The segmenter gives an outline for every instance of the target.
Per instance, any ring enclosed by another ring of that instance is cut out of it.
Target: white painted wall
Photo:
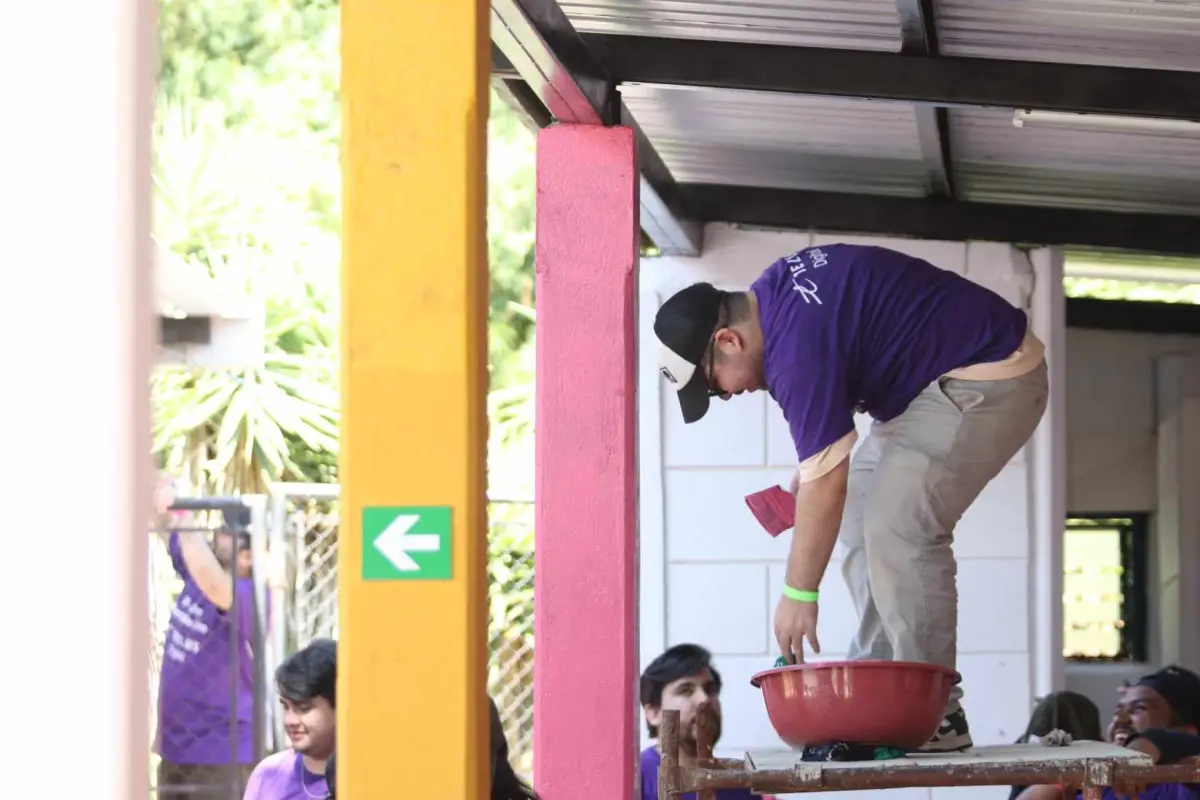
[[[1098,664],[1067,664],[1065,687],[1089,696],[1103,710],[1110,706],[1121,681],[1134,679],[1170,661],[1194,662],[1198,641],[1193,629],[1181,617],[1181,598],[1195,592],[1200,579],[1193,559],[1179,557],[1197,546],[1196,526],[1178,524],[1189,519],[1189,493],[1179,491],[1181,468],[1196,451],[1195,433],[1182,424],[1185,418],[1174,411],[1190,408],[1195,401],[1183,402],[1179,386],[1188,373],[1200,374],[1195,357],[1200,354],[1200,337],[1079,329],[1067,330],[1068,412],[1067,416],[1068,484],[1068,511],[1080,514],[1151,512],[1150,651],[1148,663]],[[1159,444],[1170,445],[1168,453]]]
[[[1200,337],[1072,328],[1066,334],[1068,356],[1066,370],[1069,386],[1067,424],[1068,448],[1068,510],[1078,513],[1153,512],[1157,505],[1157,427],[1155,406],[1156,360],[1169,353],[1200,353]]]
[[[1036,305],[1035,270],[1029,257],[1004,244],[893,240],[745,230],[712,224],[706,232],[706,252],[699,259],[659,258],[642,262],[640,328],[641,666],[673,644],[691,641],[711,648],[725,682],[722,754],[739,755],[748,748],[781,746],[766,717],[760,693],[748,684],[751,674],[771,667],[776,656],[770,624],[775,600],[780,594],[789,533],[774,540],[760,529],[741,498],[749,492],[789,480],[797,460],[782,414],[765,393],[716,404],[702,423],[684,426],[673,397],[662,394],[651,325],[659,303],[679,287],[703,279],[726,288],[746,288],[773,260],[806,246],[840,241],[883,244],[966,274],[1026,308]],[[1033,509],[1034,461],[1022,451],[966,513],[957,533],[960,601],[959,660],[973,736],[979,744],[1012,742],[1024,728],[1031,708],[1039,652],[1029,598],[1035,590],[1034,531],[1062,528],[1036,516],[1056,513],[1050,500]],[[825,660],[843,658],[857,621],[840,573],[840,553],[836,553],[824,582],[819,635]],[[903,800],[949,800],[955,792],[1000,798],[1005,790],[894,790],[888,794]],[[1049,632],[1049,648],[1042,644],[1040,661],[1061,663],[1061,633]],[[1039,329],[1063,318],[1044,309],[1034,322]],[[1033,258],[1043,269],[1058,256],[1046,250]],[[1061,594],[1061,575],[1056,591],[1053,576],[1043,591]],[[1049,345],[1056,340],[1046,329],[1038,332]]]

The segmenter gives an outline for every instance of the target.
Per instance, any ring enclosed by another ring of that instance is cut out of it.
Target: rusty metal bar
[[[697,759],[698,764],[706,766],[711,765],[714,758],[713,751],[716,735],[716,717],[706,713],[698,712],[696,730]],[[711,788],[701,788],[697,794],[697,800],[717,800],[716,790]],[[706,706],[701,706],[702,710]]]
[[[926,766],[906,764],[893,769],[840,765],[837,769],[823,770],[820,764],[798,764],[794,769],[756,770],[745,766],[725,767],[733,760],[725,759],[709,762],[715,766],[677,768],[678,777],[672,774],[671,789],[667,789],[660,776],[660,800],[667,800],[685,793],[745,788],[761,794],[927,787],[1058,784],[1079,786],[1085,789],[1149,783],[1200,783],[1200,764],[1140,766],[1104,759],[1080,758],[1040,764],[987,765],[973,764]],[[666,737],[663,741],[664,767],[667,759]]]
[[[680,716],[677,710],[664,710],[659,728],[659,737],[661,756],[658,779],[658,800],[666,800],[680,795],[679,738],[679,730]]]

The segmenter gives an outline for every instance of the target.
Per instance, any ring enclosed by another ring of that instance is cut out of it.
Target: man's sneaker
[[[973,746],[965,713],[960,709],[944,718],[938,730],[931,740],[921,747],[918,752],[927,753],[934,753],[955,752],[967,750]]]

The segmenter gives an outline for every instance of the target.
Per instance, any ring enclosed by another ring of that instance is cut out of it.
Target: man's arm
[[[157,516],[157,527],[161,536],[168,539],[168,549],[173,550],[170,541],[172,535],[178,543],[180,561],[187,573],[206,597],[223,612],[232,606],[233,588],[232,577],[220,564],[201,531],[172,531],[174,519],[169,509],[174,502],[174,486],[169,476],[160,472],[156,488],[155,509]],[[172,552],[172,561],[177,560]]]
[[[1186,759],[1200,756],[1200,736],[1177,731],[1162,729],[1149,729],[1129,738],[1125,746],[1130,749],[1136,750],[1150,756],[1156,764],[1174,764]]]
[[[189,531],[177,533],[182,559],[190,576],[207,599],[224,612],[232,607],[233,599],[233,580],[231,575],[224,569],[201,531]]]
[[[800,483],[796,492],[795,525],[786,571],[786,584],[796,590],[817,592],[837,541],[845,503],[849,470],[849,458],[843,458],[837,466],[814,480]]]

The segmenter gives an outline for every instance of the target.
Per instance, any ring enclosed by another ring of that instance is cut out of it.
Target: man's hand
[[[163,472],[159,472],[156,482],[155,500],[155,514],[161,517],[166,515],[174,501],[175,497],[175,490],[174,483],[170,476]]]
[[[801,602],[782,596],[775,612],[774,627],[775,635],[783,657],[790,663],[804,663],[803,640],[807,639],[812,651],[819,654],[820,649],[817,637],[818,607],[817,602]]]

